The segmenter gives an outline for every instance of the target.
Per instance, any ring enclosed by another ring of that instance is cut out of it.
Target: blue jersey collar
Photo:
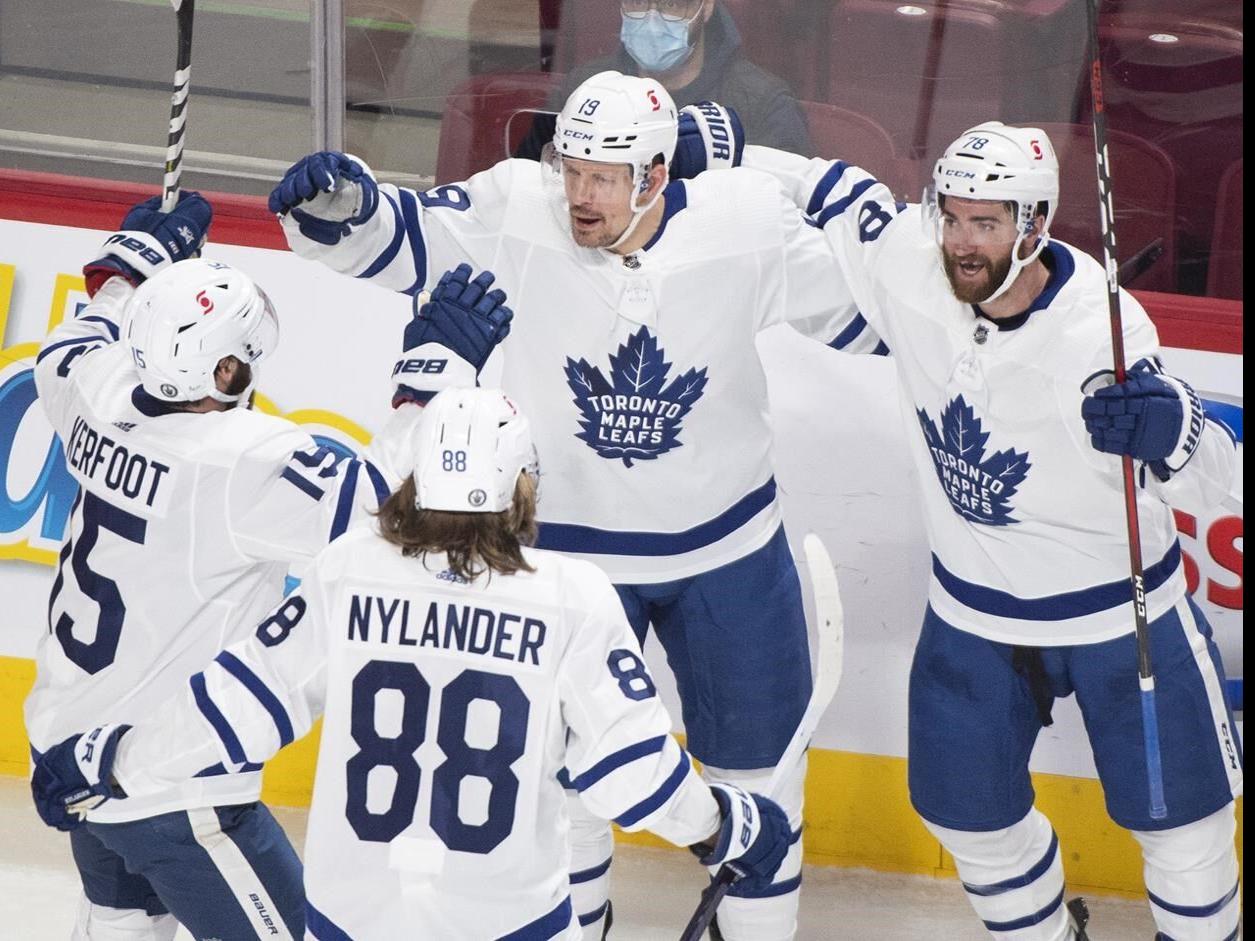
[[[658,228],[648,241],[639,251],[648,251],[656,244],[664,232],[671,218],[687,207],[687,194],[684,180],[676,180],[668,184],[663,191],[664,208],[663,215]]]
[[[1002,331],[1014,330],[1026,323],[1031,315],[1050,306],[1061,289],[1070,279],[1075,271],[1075,262],[1070,253],[1061,243],[1051,242],[1043,249],[1040,259],[1049,271],[1049,278],[1043,290],[1026,310],[1013,316],[997,319],[988,317],[978,305],[971,305],[978,316],[994,324]]]

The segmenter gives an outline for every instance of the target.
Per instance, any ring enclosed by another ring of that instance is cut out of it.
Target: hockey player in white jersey
[[[349,274],[413,295],[463,258],[496,271],[519,313],[504,352],[503,384],[537,422],[537,446],[553,486],[542,510],[539,545],[593,561],[612,577],[640,639],[651,622],[677,680],[688,744],[710,779],[764,785],[806,706],[811,681],[800,587],[784,535],[771,465],[765,380],[753,339],[759,330],[785,319],[823,324],[829,336],[857,316],[822,233],[806,223],[770,177],[747,170],[668,184],[668,166],[677,143],[677,118],[670,96],[656,81],[609,72],[594,76],[574,92],[557,120],[556,145],[543,163],[508,159],[464,182],[419,193],[376,182],[362,162],[343,154],[318,153],[296,163],[270,197],[294,251]],[[795,932],[801,838],[764,898],[751,899],[743,884],[719,911],[727,941],[785,941]],[[578,806],[573,880],[576,908],[590,939],[603,936],[612,833]],[[492,346],[450,359],[462,341],[453,327],[414,348],[399,379],[420,399],[444,381],[472,382]],[[803,768],[798,766],[780,798],[800,834]],[[460,373],[433,374],[431,359],[463,363]],[[732,152],[720,142],[710,154]]]
[[[92,302],[51,332],[37,356],[35,375],[40,402],[63,445],[66,463],[80,487],[49,603],[49,628],[38,644],[36,683],[25,704],[25,722],[35,757],[105,714],[124,723],[142,720],[280,599],[289,563],[307,560],[388,494],[393,481],[367,461],[343,460],[290,422],[248,408],[259,363],[273,352],[279,336],[276,315],[267,296],[239,270],[196,257],[211,221],[211,206],[198,194],[184,193],[172,213],[159,212],[156,198],[134,208],[85,272]],[[303,915],[300,862],[259,797],[260,764],[231,773],[215,759],[193,770],[196,777],[87,814],[86,822],[63,817],[84,887],[75,939],[142,941],[173,938],[176,918],[198,937],[301,937]]]
[[[1111,816],[1141,843],[1152,913],[1164,939],[1207,941],[1236,938],[1240,921],[1233,798],[1242,790],[1241,747],[1225,696],[1223,669],[1204,615],[1189,597],[1171,507],[1195,514],[1213,507],[1230,491],[1236,448],[1228,429],[1207,417],[1189,385],[1164,373],[1156,330],[1136,298],[1121,293],[1128,380],[1113,385],[1105,271],[1093,258],[1048,236],[1059,195],[1058,164],[1045,132],[990,122],[968,130],[937,160],[925,205],[897,205],[887,189],[857,167],[747,146],[745,162],[775,172],[828,234],[867,324],[892,350],[920,481],[933,560],[925,619],[910,678],[910,797],[928,826],[952,855],[973,906],[995,938],[1053,941],[1074,937],[1064,907],[1061,850],[1048,820],[1034,808],[1028,758],[1055,697],[1077,694]],[[1134,457],[1167,811],[1163,820],[1150,816],[1120,456]]]
[[[261,762],[324,716],[306,845],[307,937],[321,941],[580,939],[570,897],[566,797],[556,775],[564,766],[592,809],[630,830],[647,828],[681,846],[706,841],[702,863],[734,862],[752,883],[767,884],[791,842],[790,824],[777,804],[731,785],[705,785],[676,739],[623,608],[605,574],[589,563],[526,546],[535,537],[536,457],[527,421],[499,390],[450,388],[423,409],[409,446],[414,471],[380,509],[377,528],[359,528],[316,557],[298,591],[283,601],[248,639],[222,652],[185,693],[144,718],[71,737],[50,753],[35,775],[36,794],[50,804],[127,794],[102,806],[118,808],[170,787],[209,763],[234,769]]]

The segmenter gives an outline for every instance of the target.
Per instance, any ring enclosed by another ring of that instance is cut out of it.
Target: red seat
[[[1238,158],[1225,172],[1220,183],[1215,224],[1211,241],[1206,292],[1209,296],[1239,299],[1243,299],[1243,237],[1244,221],[1243,198],[1243,160]]]
[[[1129,286],[1144,290],[1176,291],[1176,177],[1172,161],[1164,151],[1153,143],[1124,132],[1108,129],[1108,138],[1114,203],[1118,261],[1125,262],[1159,237],[1163,239],[1163,255]],[[1098,201],[1098,188],[1092,126],[1079,124],[1040,123],[1054,146],[1060,162],[1060,205],[1051,227],[1051,235],[1077,247],[1102,261],[1102,242]]]
[[[436,181],[442,183],[463,180],[511,155],[530,127],[528,110],[544,108],[550,91],[559,85],[564,76],[552,73],[525,72],[487,74],[473,77],[449,94],[442,119],[437,158]]]
[[[920,193],[914,189],[914,180],[906,176],[902,163],[896,155],[892,139],[887,131],[872,119],[851,110],[822,102],[800,101],[814,146],[814,156],[841,160],[871,172],[891,189],[898,198],[907,201],[918,201]]]

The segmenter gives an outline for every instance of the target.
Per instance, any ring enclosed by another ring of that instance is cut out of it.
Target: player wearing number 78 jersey
[[[191,683],[192,690],[131,728],[110,726],[62,742],[35,775],[36,801],[62,803],[87,794],[139,796],[168,787],[212,762],[234,769],[265,760],[322,714],[324,721],[306,844],[307,937],[325,941],[391,941],[402,936],[442,940],[581,938],[570,898],[567,802],[556,776],[565,766],[590,809],[628,829],[648,828],[677,844],[712,843],[700,849],[706,866],[734,860],[751,882],[769,883],[791,842],[787,817],[774,802],[726,784],[705,785],[677,742],[618,597],[604,572],[587,562],[524,546],[535,537],[536,463],[528,423],[498,390],[449,388],[432,399],[413,428],[413,472],[379,510],[378,530],[358,528],[316,557],[299,588],[250,637],[226,650]],[[89,763],[80,757],[89,742],[109,757]]]

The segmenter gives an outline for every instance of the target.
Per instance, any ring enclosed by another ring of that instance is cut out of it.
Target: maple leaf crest
[[[989,525],[1005,525],[1018,522],[1011,514],[1011,501],[1032,465],[1028,459],[1028,452],[1018,452],[1011,448],[999,451],[986,458],[985,449],[989,437],[972,407],[959,395],[942,410],[940,429],[922,408],[917,410],[917,415],[941,485],[956,512],[969,521]]]
[[[565,376],[580,412],[578,437],[604,458],[622,460],[627,467],[632,467],[635,460],[651,460],[683,444],[678,439],[681,422],[701,396],[707,381],[706,368],[689,369],[668,383],[667,379],[672,365],[666,361],[656,338],[643,326],[610,356],[610,378],[606,378],[599,368],[583,360],[566,359]]]

